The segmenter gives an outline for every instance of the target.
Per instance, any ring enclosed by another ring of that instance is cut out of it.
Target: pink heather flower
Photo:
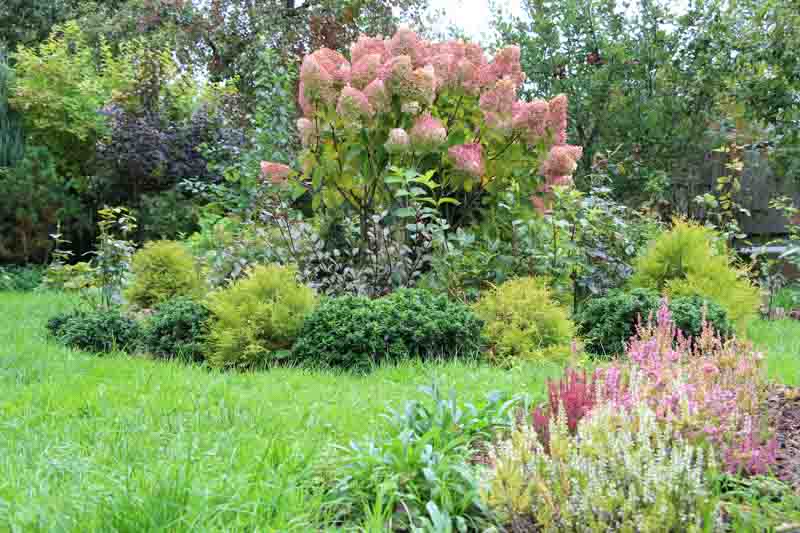
[[[464,172],[472,176],[480,178],[484,173],[484,163],[482,157],[482,147],[480,143],[469,143],[460,145],[452,146],[448,152],[455,168]]]
[[[262,161],[261,164],[261,174],[264,179],[268,179],[273,184],[282,184],[289,177],[293,170],[287,165],[272,162]]]
[[[373,109],[377,114],[388,110],[391,100],[390,94],[386,88],[385,83],[379,79],[375,79],[363,91]]]
[[[375,54],[379,54],[382,63],[387,56],[386,43],[381,37],[370,37],[363,35],[358,37],[356,42],[352,44],[350,49],[351,55],[351,60],[354,65],[363,58],[368,55]]]
[[[296,125],[301,138],[302,145],[306,147],[310,145],[312,141],[317,135],[316,128],[313,122],[307,118],[301,118],[297,120]]]
[[[389,153],[396,154],[403,153],[409,150],[410,144],[409,136],[406,131],[400,128],[395,128],[389,131],[388,138],[384,146]]]
[[[542,174],[549,177],[560,176],[568,176],[573,174],[577,167],[577,160],[582,156],[582,148],[577,146],[567,145],[552,146],[547,158],[543,163]]]
[[[423,52],[424,46],[419,37],[414,31],[406,27],[401,27],[389,41],[387,47],[389,54],[396,56],[409,56],[413,63]]]
[[[410,132],[410,139],[415,150],[420,151],[429,151],[439,146],[446,141],[447,134],[446,129],[440,121],[429,114],[425,114],[417,118]]]
[[[368,54],[352,65],[350,80],[352,85],[357,88],[362,90],[370,83],[377,78],[379,70],[382,65],[382,59],[380,54]]]
[[[337,113],[347,121],[358,121],[370,118],[375,114],[375,112],[369,101],[368,97],[362,92],[351,86],[346,86],[342,91],[337,104]]]
[[[554,140],[555,144],[566,144],[567,119],[568,111],[568,101],[566,95],[559,94],[547,103],[549,107],[547,120],[548,125],[554,136]]]
[[[509,78],[518,86],[524,82],[525,78],[524,74],[521,69],[520,60],[520,48],[517,46],[509,46],[499,51],[492,62],[491,67],[493,75],[498,79]]]

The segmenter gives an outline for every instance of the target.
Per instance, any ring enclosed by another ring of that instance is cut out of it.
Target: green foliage
[[[42,267],[32,266],[7,266],[9,267],[0,266],[0,291],[31,291],[38,288],[42,282],[44,273]]]
[[[133,348],[138,340],[140,332],[138,324],[132,319],[123,315],[118,308],[110,309],[80,310],[63,313],[55,316],[48,321],[47,328],[50,334],[61,343],[72,348],[99,353]]]
[[[59,218],[69,218],[78,223],[87,217],[81,213],[80,204],[70,195],[68,187],[56,168],[57,161],[47,149],[34,146],[28,146],[24,157],[11,167],[0,168],[0,190],[4,191],[0,199],[0,259],[8,261],[23,262],[44,262],[52,246],[48,235],[57,224]]]
[[[8,101],[10,88],[13,84],[13,70],[8,66],[6,53],[0,41],[0,168],[11,166],[24,155],[24,138],[21,118],[18,113],[9,108]]]
[[[489,344],[487,356],[493,361],[503,364],[513,363],[517,359],[564,359],[570,352],[575,329],[566,309],[552,300],[550,291],[544,278],[526,277],[508,281],[484,295],[473,307],[474,311],[485,323],[483,332]]]
[[[501,395],[492,393],[481,406],[457,403],[454,391],[449,398],[443,396],[436,384],[424,390],[429,397],[425,402],[410,401],[400,410],[390,410],[387,416],[390,423],[386,436],[340,447],[329,474],[338,480],[333,490],[332,510],[338,518],[373,527],[377,530],[413,531],[419,528],[425,531],[479,531],[491,525],[490,514],[479,498],[479,479],[467,462],[472,449],[471,445],[477,438],[488,439],[496,429],[510,426],[513,401],[505,401]]]
[[[252,269],[248,276],[209,296],[208,307],[214,315],[208,333],[208,360],[211,365],[220,368],[249,368],[283,361],[287,359],[290,350],[307,316],[317,304],[313,290],[296,282],[296,272],[292,269],[275,265],[260,265]]]
[[[178,296],[201,296],[203,284],[193,257],[189,251],[183,244],[173,241],[154,241],[147,244],[134,255],[131,264],[132,282],[125,292],[125,296],[131,304],[141,308],[150,308]]]
[[[100,50],[104,71],[98,68],[95,58],[96,51],[87,40],[85,35],[75,22],[70,22],[56,28],[48,39],[35,47],[21,47],[16,54],[16,78],[10,101],[11,105],[23,115],[29,143],[47,147],[56,159],[59,172],[64,178],[77,180],[73,186],[79,189],[86,186],[88,171],[87,166],[93,155],[96,142],[105,128],[105,118],[99,111],[109,98],[116,83],[108,73],[114,71],[115,62],[108,47],[103,45]]]
[[[636,332],[637,324],[645,323],[656,314],[661,304],[661,298],[654,289],[633,289],[629,291],[617,290],[609,292],[606,296],[589,300],[574,318],[586,343],[587,352],[597,355],[616,355],[624,352],[626,343]],[[726,337],[733,332],[732,324],[728,321],[726,311],[713,301],[694,295],[695,296],[673,298],[669,303],[669,308],[676,326],[687,336],[698,337],[702,331],[703,319],[721,336]]]
[[[449,301],[445,296],[436,295],[421,289],[403,289],[374,301],[364,297],[346,296],[325,300],[306,322],[291,355],[296,361],[310,365],[365,370],[384,361],[396,361],[408,358],[451,358],[473,355],[479,348],[482,323],[464,304]]]
[[[187,297],[175,297],[156,306],[153,314],[147,317],[142,325],[141,340],[141,345],[144,350],[158,357],[165,358],[176,358],[199,361],[204,357],[204,343],[203,339],[206,332],[206,324],[210,317],[210,312],[206,306]]]
[[[742,331],[747,322],[755,316],[761,303],[759,291],[747,278],[745,272],[737,267],[725,244],[713,230],[688,222],[677,220],[672,229],[658,237],[636,260],[634,275],[630,281],[630,287],[649,288],[664,292],[671,297],[698,295],[718,303],[726,312],[729,318]]]

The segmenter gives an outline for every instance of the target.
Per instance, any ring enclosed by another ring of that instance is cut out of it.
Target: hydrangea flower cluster
[[[520,66],[520,47],[508,46],[489,58],[479,45],[461,41],[429,42],[407,28],[401,28],[390,38],[361,36],[351,47],[349,60],[339,52],[324,47],[306,56],[301,65],[298,101],[304,115],[296,123],[306,152],[302,157],[313,161],[302,168],[324,168],[340,173],[348,184],[364,177],[365,162],[353,155],[369,159],[370,179],[380,181],[390,165],[420,163],[420,155],[435,154],[435,158],[426,158],[425,163],[437,171],[439,179],[463,188],[494,193],[508,190],[514,181],[515,188],[542,205],[554,185],[568,185],[583,150],[567,144],[567,98],[562,94],[550,100],[521,101],[517,94],[526,77]],[[378,151],[384,150],[396,159],[386,161]],[[366,149],[364,154],[349,148],[354,143]],[[336,165],[325,165],[323,158],[337,158]],[[521,188],[515,187],[527,172]],[[362,194],[351,194],[348,198],[362,198]]]

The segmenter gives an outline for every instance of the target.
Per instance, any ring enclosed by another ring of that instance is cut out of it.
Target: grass
[[[437,378],[445,388],[454,388],[465,401],[474,401],[491,390],[542,394],[545,379],[559,373],[556,367],[526,366],[511,371],[470,363],[424,364],[413,363],[380,369],[366,377],[292,369],[246,374],[212,372],[199,367],[118,355],[100,357],[62,348],[44,339],[45,319],[71,305],[71,299],[59,294],[0,293],[0,531],[92,531],[313,530],[323,522],[325,496],[316,478],[316,469],[328,446],[382,431],[384,407],[422,396],[417,389]]]
[[[319,529],[325,518],[325,496],[316,474],[329,446],[382,431],[384,407],[422,396],[417,389],[437,378],[445,388],[454,388],[464,401],[474,401],[489,391],[527,392],[542,398],[545,380],[559,373],[556,367],[524,366],[509,371],[472,363],[410,364],[384,368],[365,376],[282,369],[250,374],[211,372],[204,368],[122,355],[97,356],[62,348],[44,339],[45,319],[71,306],[72,300],[60,294],[0,293],[0,531],[197,531],[214,530],[305,531]],[[772,378],[800,386],[800,321],[754,322],[749,335],[768,352],[767,369]]]
[[[800,321],[788,319],[772,321],[757,320],[751,323],[748,333],[750,338],[762,349],[766,350],[766,367],[768,375],[773,380],[793,386],[800,386]]]

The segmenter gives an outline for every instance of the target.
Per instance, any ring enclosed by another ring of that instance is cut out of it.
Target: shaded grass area
[[[90,531],[313,530],[325,522],[325,493],[315,474],[330,445],[381,432],[385,407],[420,397],[419,387],[437,378],[445,389],[454,388],[464,401],[474,401],[490,391],[527,392],[541,400],[545,380],[560,373],[557,367],[525,366],[510,371],[472,363],[404,364],[361,376],[287,368],[249,374],[212,372],[204,368],[122,355],[95,356],[63,348],[45,340],[44,324],[50,316],[73,305],[71,299],[60,294],[0,293],[0,531]]]

